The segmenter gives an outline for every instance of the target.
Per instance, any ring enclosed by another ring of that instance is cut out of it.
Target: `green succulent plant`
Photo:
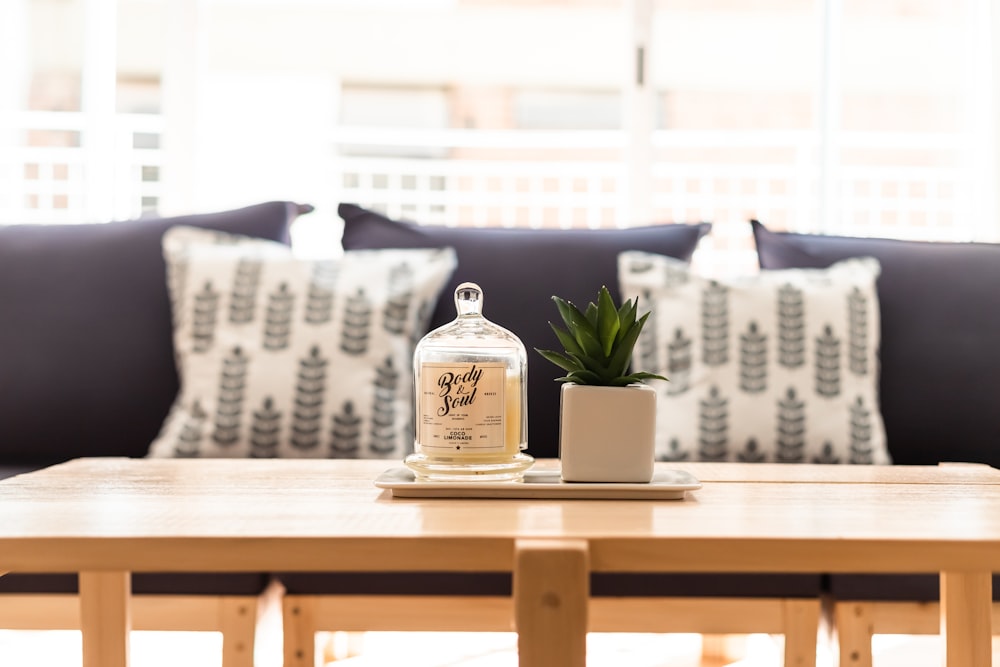
[[[549,322],[564,349],[563,353],[535,348],[539,354],[568,373],[564,376],[556,381],[586,385],[619,387],[654,379],[668,380],[661,375],[645,372],[628,373],[634,346],[650,313],[646,313],[637,319],[638,299],[626,301],[617,308],[606,286],[601,286],[596,303],[590,302],[583,313],[572,303],[557,296],[552,296],[566,329]]]

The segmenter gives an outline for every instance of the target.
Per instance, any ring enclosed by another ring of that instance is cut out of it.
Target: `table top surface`
[[[841,466],[760,464],[660,463],[660,467],[687,470],[704,484],[681,500],[399,499],[373,485],[374,478],[397,462],[328,460],[187,460],[106,458],[77,460],[0,482],[0,571],[74,571],[85,569],[192,571],[217,570],[509,570],[515,541],[527,539],[586,539],[593,569],[633,571],[875,571],[1000,570],[1000,470],[980,465],[928,466]]]

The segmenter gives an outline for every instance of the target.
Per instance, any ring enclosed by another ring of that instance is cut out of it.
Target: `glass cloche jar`
[[[519,481],[535,460],[526,453],[526,353],[523,344],[515,334],[483,317],[483,290],[474,283],[466,282],[458,286],[455,292],[457,319],[425,335],[415,348],[414,359],[416,434],[413,452],[404,461],[419,480],[438,481]]]

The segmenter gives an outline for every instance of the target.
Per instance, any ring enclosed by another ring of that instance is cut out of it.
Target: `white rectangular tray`
[[[527,470],[523,482],[439,482],[417,481],[412,471],[404,467],[390,468],[375,479],[376,487],[390,490],[394,497],[411,498],[448,498],[605,499],[666,500],[682,499],[686,492],[701,488],[701,482],[688,473],[680,470],[657,470],[651,483],[598,483],[562,482],[559,470]]]

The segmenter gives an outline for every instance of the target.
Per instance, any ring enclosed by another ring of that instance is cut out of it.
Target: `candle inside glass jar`
[[[523,421],[521,417],[523,408],[521,390],[520,377],[509,373],[506,378],[505,409],[505,454],[511,455],[516,454],[524,447],[524,435],[522,431]]]
[[[420,341],[414,352],[414,368],[416,395],[416,430],[413,453],[404,460],[418,479],[438,481],[482,480],[487,481],[518,481],[535,460],[523,452],[526,447],[526,356],[523,344],[513,333],[485,319],[482,314],[482,290],[472,283],[464,283],[455,290],[457,316],[453,322],[431,332]]]

